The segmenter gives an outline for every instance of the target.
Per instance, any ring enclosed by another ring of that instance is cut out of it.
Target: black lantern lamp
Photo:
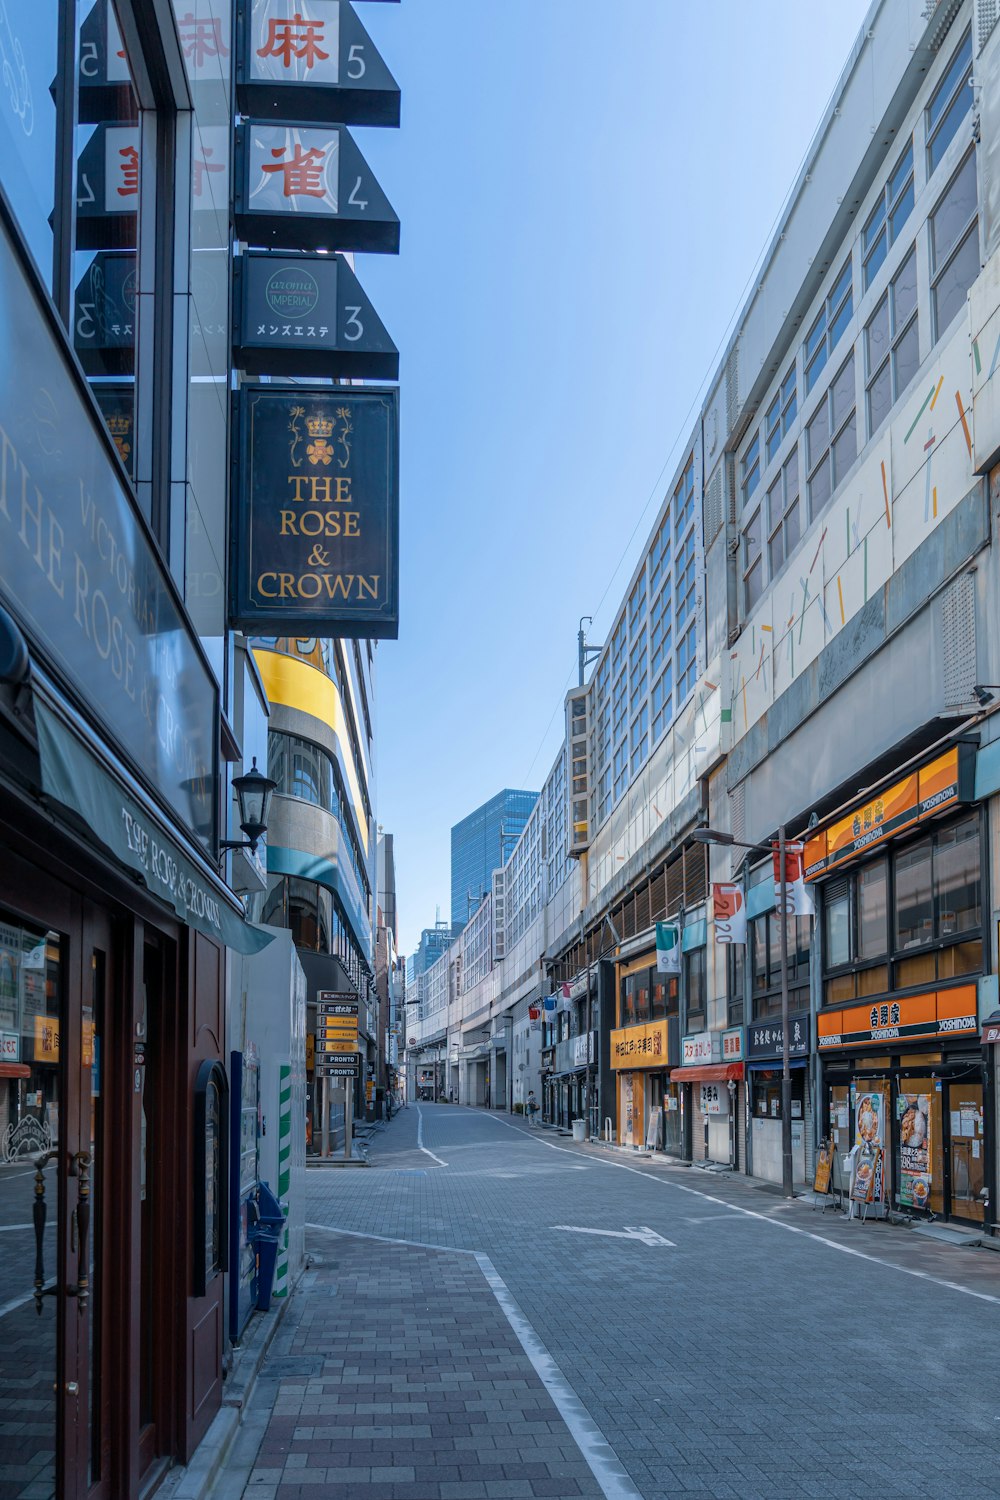
[[[255,756],[250,771],[238,777],[233,777],[232,785],[238,799],[240,815],[240,827],[247,836],[246,840],[240,841],[220,841],[220,850],[247,848],[255,854],[260,838],[266,833],[270,798],[278,783],[257,770]]]

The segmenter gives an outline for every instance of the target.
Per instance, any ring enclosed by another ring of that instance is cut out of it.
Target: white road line
[[[551,1227],[556,1230],[580,1234],[620,1238],[652,1246],[664,1246],[676,1248],[675,1242],[669,1240],[647,1226],[626,1227],[622,1230],[614,1230],[557,1224]]]
[[[417,1108],[418,1122],[417,1143],[419,1151],[420,1150],[429,1156],[441,1167],[447,1167],[449,1164],[436,1155],[423,1145],[423,1114],[418,1104]]]
[[[563,1376],[558,1366],[540,1340],[487,1255],[477,1252],[476,1259],[488,1284],[524,1351],[554,1403],[607,1500],[642,1500],[641,1494],[625,1471],[613,1449]]]
[[[337,1235],[412,1248],[425,1248],[474,1257],[501,1310],[558,1411],[607,1500],[642,1500],[642,1496],[625,1471],[613,1449],[587,1410],[563,1376],[558,1366],[538,1337],[488,1256],[481,1252],[355,1231],[309,1222],[305,1227]]]
[[[924,1271],[900,1265],[890,1260],[855,1248],[759,1212],[736,1205],[716,1196],[697,1189],[655,1176],[649,1172],[618,1162],[587,1157],[606,1167],[622,1170],[641,1177],[654,1184],[692,1195],[725,1209],[731,1214],[750,1218],[808,1239],[855,1258],[925,1281],[929,1282],[985,1302],[1000,1306],[1000,1296],[978,1291]],[[527,1138],[536,1138],[538,1144],[559,1152],[580,1157],[583,1153],[528,1135],[527,1131],[502,1120],[497,1121]]]

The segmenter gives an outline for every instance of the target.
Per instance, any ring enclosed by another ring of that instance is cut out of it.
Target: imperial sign
[[[398,631],[398,391],[394,388],[271,387],[247,384],[235,395],[236,449],[232,622],[251,634],[289,634],[367,638],[396,638]]]

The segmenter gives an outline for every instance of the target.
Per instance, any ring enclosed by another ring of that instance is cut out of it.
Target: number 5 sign
[[[259,117],[387,126],[400,125],[400,90],[348,0],[241,0],[238,11],[237,98],[241,112]]]

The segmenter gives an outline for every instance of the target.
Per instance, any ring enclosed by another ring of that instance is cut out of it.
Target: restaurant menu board
[[[900,1183],[899,1200],[901,1204],[924,1209],[929,1202],[932,1176],[930,1172],[932,1119],[929,1096],[925,1093],[909,1094],[900,1092],[897,1102],[900,1124]]]
[[[827,1195],[830,1190],[830,1184],[831,1172],[834,1148],[825,1141],[821,1145],[818,1155],[814,1183],[814,1193]]]
[[[851,1191],[851,1198],[857,1203],[868,1204],[879,1200],[881,1150],[877,1147],[869,1144],[862,1147],[858,1154]]]
[[[662,1106],[651,1107],[647,1128],[645,1147],[651,1149],[660,1149],[660,1136],[662,1116]]]

